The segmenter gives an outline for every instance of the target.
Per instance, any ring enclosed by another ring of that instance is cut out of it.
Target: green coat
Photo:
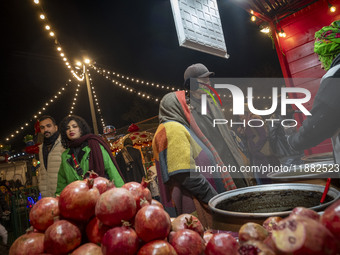
[[[69,152],[69,148],[62,153],[61,158],[62,158],[58,174],[58,180],[57,184],[56,195],[59,195],[64,188],[69,184],[74,181],[78,180],[82,180],[82,177],[78,175],[76,171],[73,166],[74,166],[72,156]],[[121,187],[124,183],[124,182],[112,161],[109,154],[101,144],[100,147],[102,152],[105,171],[110,180],[113,180],[116,187]],[[90,170],[89,167],[89,159],[90,149],[88,145],[81,149],[83,150],[84,154],[80,162],[80,167],[84,170],[83,174]],[[72,166],[70,163],[68,162],[72,162]]]

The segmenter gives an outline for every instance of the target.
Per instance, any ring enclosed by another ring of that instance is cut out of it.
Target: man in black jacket
[[[142,179],[145,175],[144,167],[143,167],[141,154],[139,150],[135,148],[133,148],[133,143],[131,139],[127,137],[124,141],[124,148],[117,154],[116,158],[117,162],[126,182],[132,182],[132,181],[141,183]]]
[[[316,38],[314,50],[318,55],[323,68],[329,71],[322,77],[319,89],[315,97],[311,113],[303,123],[298,132],[288,137],[288,141],[291,147],[295,150],[303,150],[317,145],[328,138],[332,138],[333,148],[336,163],[340,164],[340,142],[339,138],[340,122],[340,42],[340,20],[334,22],[329,26],[323,27],[320,31],[316,32],[315,37]]]

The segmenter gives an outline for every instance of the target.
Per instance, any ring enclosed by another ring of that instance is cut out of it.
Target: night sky
[[[125,1],[51,0],[41,2],[48,19],[70,61],[81,59],[86,55],[96,62],[96,66],[131,77],[181,88],[183,83],[183,73],[187,66],[199,62],[204,64],[219,77],[281,77],[282,75],[276,52],[269,37],[259,32],[259,28],[251,21],[248,13],[226,0],[217,0],[229,58],[229,60],[179,46],[171,7],[170,0]],[[1,54],[2,64],[1,72],[2,76],[0,99],[2,120],[0,130],[0,143],[27,122],[31,125],[10,141],[13,147],[25,146],[22,140],[24,135],[34,133],[33,125],[35,121],[30,121],[33,117],[58,90],[65,85],[72,76],[59,56],[52,39],[48,35],[39,17],[40,9],[30,0],[11,0],[3,3],[1,8],[2,40]],[[101,76],[90,70],[93,83],[105,123],[120,128],[153,116],[158,115],[158,105],[154,102],[146,101],[115,86]],[[69,113],[77,81],[73,79],[64,92],[55,102],[49,105],[44,113],[54,116],[58,122]],[[86,87],[82,81],[74,113],[83,117],[91,124],[91,118]],[[130,85],[160,98],[166,93],[161,90],[152,90],[144,85]]]

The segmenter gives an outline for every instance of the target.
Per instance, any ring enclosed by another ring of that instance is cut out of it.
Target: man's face
[[[209,77],[206,77],[202,78],[197,78],[198,86],[198,88],[205,88],[207,87],[203,84],[211,86],[211,83]],[[192,96],[196,98],[201,98],[201,95],[206,92],[204,92],[204,91],[200,89],[195,89],[197,90],[190,90],[190,96]]]
[[[52,120],[48,118],[40,122],[40,130],[42,134],[43,134],[45,138],[48,138],[52,136],[58,129],[57,125],[54,125]]]

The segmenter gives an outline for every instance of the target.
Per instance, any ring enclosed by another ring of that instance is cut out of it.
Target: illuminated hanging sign
[[[179,45],[185,47],[204,52],[210,54],[225,58],[229,58],[226,47],[220,18],[216,0],[171,0],[171,4],[175,23],[179,42]]]

